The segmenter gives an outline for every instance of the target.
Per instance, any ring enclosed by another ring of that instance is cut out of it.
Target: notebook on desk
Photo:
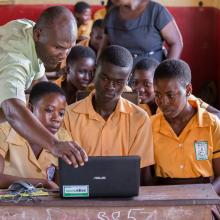
[[[75,168],[67,164],[61,159],[59,159],[59,167],[60,189],[60,193],[61,197],[65,198],[84,197],[129,197],[138,195],[140,182],[140,157],[136,156],[99,156],[95,157],[89,157],[88,161],[83,167]]]

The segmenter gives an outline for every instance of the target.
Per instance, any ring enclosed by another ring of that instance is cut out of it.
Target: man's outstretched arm
[[[30,143],[37,144],[49,150],[52,154],[65,160],[69,164],[71,164],[76,167],[79,165],[83,165],[88,159],[86,152],[78,145],[74,142],[60,142],[45,128],[25,105],[25,103],[19,100],[20,99],[9,99],[2,102],[1,107],[6,120],[16,131]]]

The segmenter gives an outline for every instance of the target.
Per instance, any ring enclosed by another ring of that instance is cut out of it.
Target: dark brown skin
[[[191,94],[192,89],[191,85],[189,85],[187,87],[185,91],[182,85],[178,82],[175,81],[177,80],[168,79],[164,79],[162,80],[156,80],[158,81],[154,84],[155,96],[155,100],[158,106],[164,114],[165,117],[168,122],[171,126],[176,135],[179,136],[179,135],[196,112],[196,109],[195,109],[188,103],[186,94]]]
[[[120,0],[122,1],[117,1],[116,7],[117,6],[119,6],[119,11],[121,18],[123,18],[125,20],[134,19],[138,17],[142,14],[146,7],[149,2],[149,0],[132,0],[134,1]]]
[[[189,84],[185,87],[179,82],[175,79],[162,79],[155,82],[154,81],[155,100],[158,106],[163,113],[167,121],[170,125],[178,137],[190,120],[196,113],[196,109],[191,106],[187,100],[187,97],[191,94],[192,90],[192,86],[193,85]],[[212,183],[215,190],[219,195],[220,193],[220,160],[218,157],[217,159],[213,159],[213,163],[214,179]],[[189,185],[190,183],[194,184],[193,179],[189,179]]]
[[[142,70],[136,69],[133,76],[134,78],[134,83],[132,87],[133,91],[137,91],[139,95],[139,102],[142,104],[147,104],[150,102],[154,102],[155,94],[154,96],[153,80],[154,70],[148,69],[150,70]]]
[[[76,60],[71,64],[67,64],[67,75],[66,80],[63,81],[61,85],[62,88],[65,92],[67,99],[68,106],[76,101],[76,95],[77,91],[82,91],[86,90],[88,86],[92,81],[94,73],[95,64],[95,60],[91,59],[93,58],[83,58]]]
[[[70,11],[65,10],[62,16],[56,18],[56,20],[51,24],[45,25],[41,23],[34,28],[33,35],[36,50],[38,57],[43,61],[44,65],[47,70],[54,70],[65,61],[72,47],[75,46],[77,29],[75,21]]]
[[[0,110],[0,123],[2,123],[6,121],[6,119],[3,111],[1,107]]]
[[[136,69],[134,72],[134,83],[133,88],[132,86],[133,91],[137,91],[139,94],[139,102],[142,104],[148,104],[151,110],[152,114],[155,114],[157,109],[157,106],[155,102],[155,97],[153,85],[153,76],[154,74],[152,69],[146,70],[140,70]],[[219,119],[220,117],[220,111],[217,109],[209,105],[206,109],[209,112],[216,115]]]
[[[154,101],[150,102],[149,101],[148,105],[152,114],[153,115],[157,113],[157,111],[158,107]]]
[[[95,78],[95,87],[96,91],[95,95],[93,99],[93,107],[97,113],[101,115],[103,119],[107,121],[109,117],[114,111],[116,107],[116,106],[126,84],[131,70],[127,67],[120,67],[115,65],[108,62],[104,62],[98,66],[96,71]],[[141,169],[141,184],[144,185],[150,185],[152,177],[151,176],[150,167],[145,167]]]
[[[38,102],[33,105],[35,106],[29,106],[30,109],[34,116],[41,122],[43,126],[46,130],[48,132],[51,134],[56,134],[61,126],[64,116],[66,104],[66,98],[63,96],[59,94],[55,93],[49,93],[49,94],[42,97]],[[7,175],[3,174],[4,168],[4,159],[0,154],[0,188],[6,188],[10,185],[15,181],[20,180],[24,180],[29,182],[33,184],[33,185],[37,185],[41,183],[46,188],[58,188],[58,187],[57,183],[52,181],[48,181],[44,179],[28,178],[24,178],[16,176]],[[38,159],[43,149],[41,145],[39,145],[29,142],[30,145],[33,151],[36,158]]]
[[[3,116],[0,121],[7,120],[9,123],[19,134],[30,142],[44,147],[51,151],[53,155],[63,158],[68,164],[71,164],[76,167],[79,165],[83,165],[87,160],[88,158],[84,150],[74,142],[61,142],[56,139],[51,133],[47,131],[32,113],[26,108],[25,103],[17,99],[10,99],[2,102],[1,106],[3,113],[1,116]],[[56,22],[48,28],[49,27],[40,26],[34,30],[33,34],[36,50],[38,56],[43,62],[46,68],[51,69],[55,68],[58,64],[63,62],[66,58],[70,50],[75,43],[76,37],[76,25],[72,14],[68,9],[64,10],[62,16],[56,18]]]
[[[124,87],[125,86],[128,79],[130,68],[124,67],[124,68],[116,66],[108,62],[103,62],[103,64],[98,67],[95,76],[96,74],[95,81],[95,86],[96,92],[95,97],[93,101],[93,106],[96,112],[100,114],[106,121],[108,118],[114,111]]]
[[[49,150],[50,150],[53,155],[59,157],[63,158],[68,164],[71,164],[76,167],[79,165],[84,165],[84,162],[87,161],[87,155],[83,149],[78,145],[74,142],[63,142],[59,141],[46,129],[42,125],[37,119],[26,107],[25,103],[17,99],[10,99],[2,102],[2,108],[5,115],[6,119],[13,128],[23,137],[31,143],[34,143],[44,147]]]
[[[78,26],[82,25],[86,25],[87,24],[90,19],[91,21],[91,10],[92,9],[89,8],[85,9],[82,13],[74,12],[74,14],[77,20]]]
[[[155,98],[153,84],[153,79],[154,71],[156,71],[152,69],[146,70],[142,70],[136,69],[134,72],[134,83],[133,88],[132,86],[133,91],[137,91],[139,96],[139,103],[142,104],[148,104],[152,114],[155,114],[157,110],[157,106],[154,99]]]
[[[61,83],[61,87],[64,91],[67,99],[68,106],[69,105],[75,102],[76,102],[76,98],[77,92],[78,91],[76,87],[70,83],[68,83],[66,79]]]
[[[78,29],[81,25],[86,25],[89,21],[90,19],[91,21],[91,10],[92,9],[88,8],[86,9],[81,13],[75,12],[74,14],[77,20]],[[77,42],[87,39],[89,38],[86,36],[79,36],[79,39],[78,37]]]
[[[164,40],[168,45],[169,46],[167,58],[179,59],[177,58],[179,58],[183,48],[183,42],[181,34],[175,21],[171,20],[161,31],[161,35],[162,35]],[[141,15],[144,10],[149,2],[149,0],[120,0],[118,1],[116,0],[112,2],[119,7],[119,12],[121,17],[126,20],[133,19],[134,19]],[[99,50],[98,55],[99,56],[102,50],[109,44],[108,35],[104,34]]]
[[[153,166],[149,166],[147,167],[141,168],[141,178],[140,185],[143,186],[147,186],[154,185],[154,180],[152,172]]]
[[[104,28],[96,27],[92,29],[90,36],[89,46],[97,53],[99,49],[101,41],[102,41],[104,33]]]

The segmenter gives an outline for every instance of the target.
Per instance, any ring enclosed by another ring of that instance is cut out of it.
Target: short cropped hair
[[[79,1],[81,2],[77,2],[74,7],[74,11],[80,14],[81,13],[83,13],[86,9],[90,9],[91,8],[89,4],[83,1]]]
[[[98,65],[99,65],[104,62],[108,62],[120,67],[128,67],[131,69],[132,69],[133,63],[133,58],[130,52],[125,48],[121,46],[116,45],[113,45],[106,47],[102,52],[98,60]]]
[[[156,81],[160,79],[176,79],[184,86],[185,86],[190,83],[191,83],[191,71],[189,65],[185,62],[186,61],[173,59],[169,59],[164,61],[156,68],[154,76],[154,81]]]
[[[48,7],[47,9],[43,11],[39,18],[36,22],[36,24],[34,28],[45,27],[47,27],[53,24],[58,18],[68,14],[72,16],[73,19],[75,24],[76,24],[76,21],[74,17],[69,9],[63,6],[51,6],[53,7]]]
[[[152,58],[145,58],[141,60],[134,66],[134,71],[137,70],[143,70],[147,71],[149,70],[153,70],[153,71],[158,67],[159,63],[158,61]]]
[[[102,19],[98,19],[96,20],[95,20],[93,24],[92,29],[97,28],[103,28],[104,30],[104,20]]]
[[[30,92],[29,101],[29,102],[32,106],[36,105],[38,101],[40,101],[42,97],[51,93],[56,93],[64,97],[65,97],[65,93],[64,92],[59,86],[52,82],[51,82],[43,81],[45,82],[40,82],[34,85]]]
[[[109,7],[113,6],[113,4],[111,0],[108,0],[106,6],[107,8],[111,8]]]
[[[95,63],[96,57],[96,55],[94,51],[89,47],[80,46],[76,46],[72,48],[71,51],[67,57],[67,65],[72,65],[74,62],[75,61],[79,59],[86,58],[91,58]]]

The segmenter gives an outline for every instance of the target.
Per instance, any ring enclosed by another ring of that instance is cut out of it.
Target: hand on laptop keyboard
[[[52,150],[52,154],[63,159],[66,163],[75,167],[76,169],[79,165],[82,166],[83,166],[85,162],[89,161],[88,160],[88,157],[86,153],[83,148],[78,145],[77,143],[72,141],[73,142],[57,142]]]

